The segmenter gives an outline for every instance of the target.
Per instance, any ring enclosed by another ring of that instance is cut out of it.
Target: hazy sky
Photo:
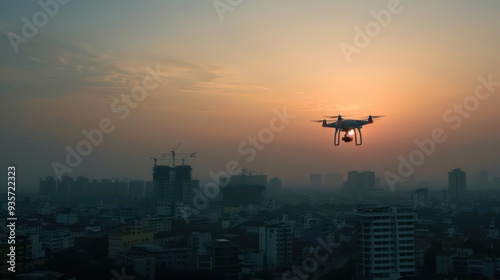
[[[1,158],[3,167],[16,163],[19,182],[25,182],[27,186],[48,175],[56,176],[51,163],[65,164],[68,145],[74,149],[85,137],[81,130],[99,129],[100,120],[109,119],[114,127],[68,175],[95,178],[125,177],[151,179],[153,162],[149,157],[166,153],[182,141],[177,153],[198,152],[198,158],[187,161],[193,166],[195,177],[208,181],[210,171],[219,172],[232,160],[246,168],[282,178],[285,183],[307,179],[309,173],[332,173],[353,170],[374,170],[381,177],[387,171],[398,174],[399,154],[407,159],[417,147],[414,140],[431,137],[433,129],[440,128],[447,137],[415,170],[415,176],[445,180],[449,170],[458,166],[472,175],[481,169],[488,169],[491,175],[500,175],[498,110],[500,102],[500,1],[302,1],[298,0],[206,1],[191,0],[173,1],[96,1],[40,0],[50,4],[46,10],[35,1],[3,1],[0,5],[0,34]],[[357,117],[382,114],[388,116],[363,129],[364,145],[357,148],[352,142],[333,147],[333,130],[309,121],[333,114],[347,114]],[[169,73],[155,89],[146,90],[147,96],[129,106],[125,101],[146,80],[149,85],[158,83],[151,71]],[[247,140],[259,134],[270,141],[255,148]],[[274,121],[276,111],[283,112],[284,108],[295,118]],[[480,83],[478,76],[490,81],[489,87],[478,88],[480,100],[473,94]],[[463,118],[453,104],[462,104],[468,101]],[[276,128],[269,137],[270,127]]]

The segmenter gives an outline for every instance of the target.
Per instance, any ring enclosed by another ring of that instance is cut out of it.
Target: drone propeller
[[[371,115],[371,116],[373,119],[385,117],[385,115]]]
[[[372,119],[375,119],[384,117],[387,115],[370,115],[365,117],[361,117],[359,118],[365,119],[369,119],[370,117],[371,116]]]
[[[325,120],[311,120],[311,122],[316,122],[320,123],[324,121]]]

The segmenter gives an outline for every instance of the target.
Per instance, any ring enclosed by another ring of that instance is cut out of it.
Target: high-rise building
[[[52,176],[48,176],[44,179],[40,179],[39,188],[39,194],[48,196],[53,197],[56,195],[57,191],[57,186],[56,181]]]
[[[416,270],[415,261],[415,241],[414,232],[417,215],[410,207],[358,207],[354,212],[357,247],[357,271],[358,279],[381,280],[395,280],[401,277],[414,275]]]
[[[352,191],[359,190],[363,187],[362,185],[363,183],[361,175],[358,171],[350,171],[349,173],[348,171],[347,187],[349,191]]]
[[[273,223],[260,228],[259,233],[259,249],[265,251],[267,264],[268,269],[274,269],[279,266],[285,266],[292,263],[292,246],[293,230],[291,226],[283,223]]]
[[[449,197],[450,201],[457,201],[465,199],[466,191],[466,173],[460,169],[456,168],[454,169],[448,173],[448,189]]]
[[[217,239],[212,242],[209,250],[213,261],[212,267],[218,278],[222,280],[227,280],[238,279],[240,270],[239,259],[239,247],[235,244],[228,240],[224,239]]]
[[[71,202],[75,203],[81,201],[83,197],[86,197],[88,189],[89,183],[90,185],[90,180],[87,178],[82,176],[78,176],[75,181],[73,185],[72,183],[70,190],[69,188],[69,197]]]
[[[72,187],[74,183],[74,179],[68,176],[62,176],[61,180],[58,182],[57,187],[57,197],[58,201],[63,202],[68,202],[69,194],[69,192]]]
[[[156,215],[169,216],[174,216],[176,212],[175,208],[178,202],[190,203],[192,200],[191,177],[192,168],[188,165],[174,166],[156,165],[153,169],[153,182],[156,210]]]
[[[376,186],[376,180],[375,173],[370,171],[365,171],[361,173],[363,181],[363,189],[373,190]]]
[[[156,211],[155,211],[157,215],[172,216],[174,212],[172,209],[174,203],[172,203],[173,197],[173,180],[170,166],[156,165],[153,169],[154,198],[155,198]]]

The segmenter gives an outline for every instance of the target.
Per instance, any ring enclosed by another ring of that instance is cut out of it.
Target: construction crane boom
[[[185,155],[189,155],[191,157],[196,158],[197,154],[197,152],[187,153],[176,153],[176,151],[182,143],[179,143],[177,146],[170,151],[172,162],[172,166],[175,166],[175,163],[176,155],[181,155],[181,156]],[[166,158],[166,154],[165,153],[160,157],[152,157],[150,158],[154,160],[154,166],[158,165],[157,164],[157,160],[165,160],[170,158]],[[182,165],[184,165],[184,158],[182,158]]]
[[[175,157],[176,153],[175,152],[177,149],[182,143],[182,142],[180,143],[174,148],[169,152],[172,154],[172,166],[175,166]]]

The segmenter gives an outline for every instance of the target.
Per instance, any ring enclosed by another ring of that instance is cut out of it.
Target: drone
[[[365,125],[373,123],[373,119],[380,118],[384,116],[375,116],[369,115],[366,120],[343,119],[341,115],[337,115],[337,121],[329,123],[328,124],[326,119],[320,120],[314,120],[314,122],[322,122],[322,127],[335,128],[334,139],[334,146],[338,146],[340,143],[340,131],[344,132],[344,136],[342,137],[342,141],[347,142],[355,141],[356,146],[362,145],[362,137],[361,128]],[[335,118],[335,116],[325,116],[325,118]]]

